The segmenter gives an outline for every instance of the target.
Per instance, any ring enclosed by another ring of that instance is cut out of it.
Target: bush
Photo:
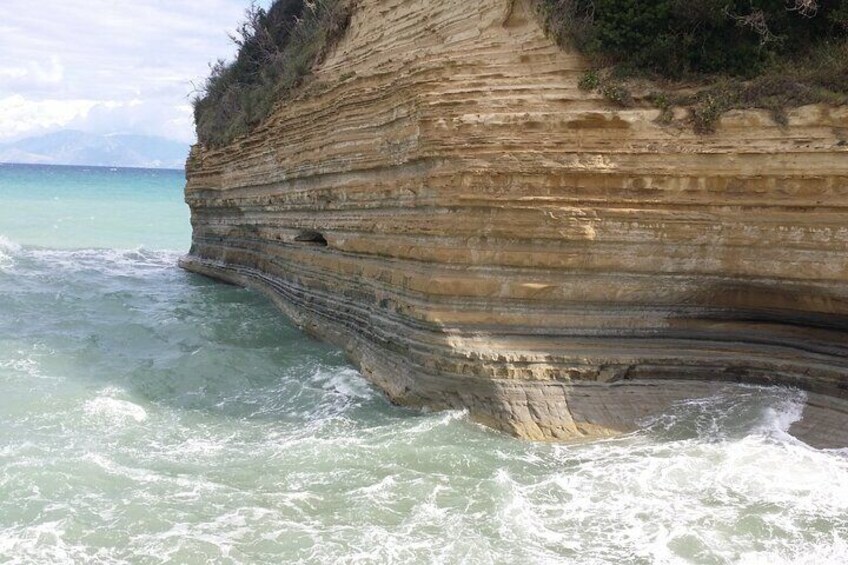
[[[724,73],[736,76],[754,76],[776,60],[800,56],[822,42],[848,35],[848,0],[536,0],[548,30],[561,43],[569,42],[589,55],[639,71],[644,71],[675,79],[694,74]]]
[[[583,75],[578,83],[578,87],[582,90],[588,91],[592,91],[596,89],[600,86],[600,76],[596,70],[589,70]]]
[[[630,107],[634,105],[634,101],[631,92],[624,85],[614,82],[608,82],[600,85],[600,91],[606,99],[615,104],[622,107]]]
[[[722,113],[734,108],[766,108],[781,126],[787,123],[786,108],[817,102],[837,104],[848,104],[848,0],[535,0],[542,19],[550,35],[562,46],[573,46],[585,53],[597,66],[581,78],[580,87],[585,90],[595,90],[620,106],[633,104],[622,78],[638,76],[661,80],[669,89],[665,92],[653,92],[646,99],[661,110],[660,122],[667,123],[673,119],[672,106],[689,106],[693,127],[700,133],[712,133]],[[694,93],[676,94],[682,85],[690,89],[695,85]],[[618,77],[614,83],[604,77]],[[598,69],[608,67],[602,74]]]
[[[344,33],[350,21],[351,5],[347,0],[276,0],[267,11],[253,5],[247,10],[246,18],[232,38],[238,47],[236,59],[229,63],[220,60],[211,67],[211,72],[197,97],[193,100],[195,123],[199,143],[213,147],[226,145],[239,136],[247,133],[269,116],[275,104],[289,96],[300,86],[333,45]]]

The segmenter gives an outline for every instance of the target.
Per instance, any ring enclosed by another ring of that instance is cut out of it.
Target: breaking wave
[[[21,246],[1,234],[0,235],[0,271],[7,269],[13,264],[14,258],[21,250]]]

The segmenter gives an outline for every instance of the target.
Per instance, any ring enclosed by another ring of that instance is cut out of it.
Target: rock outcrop
[[[788,128],[775,124],[764,111],[726,114],[714,136],[654,123],[660,112],[646,107],[620,109],[576,86],[587,65],[576,53],[565,53],[544,36],[526,0],[360,0],[347,34],[300,97],[279,107],[270,119],[250,135],[222,149],[194,148],[189,159],[186,197],[192,211],[193,247],[182,266],[190,270],[263,290],[304,329],[344,346],[365,375],[398,403],[435,408],[467,408],[476,420],[526,438],[549,439],[617,433],[677,400],[705,394],[728,383],[785,384],[808,390],[808,408],[794,431],[819,444],[848,444],[848,109],[808,106],[790,112]]]

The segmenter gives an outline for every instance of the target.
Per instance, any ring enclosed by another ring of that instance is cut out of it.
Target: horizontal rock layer
[[[526,0],[361,0],[346,36],[299,99],[281,106],[252,134],[222,149],[194,148],[189,159],[186,197],[192,211],[193,243],[185,268],[266,291],[303,328],[345,346],[364,373],[398,403],[435,408],[467,408],[478,421],[529,438],[564,438],[631,430],[638,420],[680,399],[709,393],[729,382],[793,385],[810,391],[811,409],[796,429],[820,444],[848,444],[848,188],[848,109],[811,106],[791,111],[787,128],[773,123],[765,112],[734,112],[724,117],[716,135],[698,136],[685,127],[657,125],[658,111],[647,107],[617,108],[576,86],[587,65],[578,55],[561,52],[541,31]]]

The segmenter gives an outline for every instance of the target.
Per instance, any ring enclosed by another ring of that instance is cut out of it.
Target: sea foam
[[[86,402],[84,406],[84,412],[90,417],[109,424],[121,424],[134,422],[140,423],[147,419],[147,412],[140,406],[132,402],[115,397],[117,393],[115,389],[111,388],[106,388],[97,397]]]
[[[0,234],[0,270],[3,270],[13,265],[14,259],[21,251],[21,247],[19,244]]]

